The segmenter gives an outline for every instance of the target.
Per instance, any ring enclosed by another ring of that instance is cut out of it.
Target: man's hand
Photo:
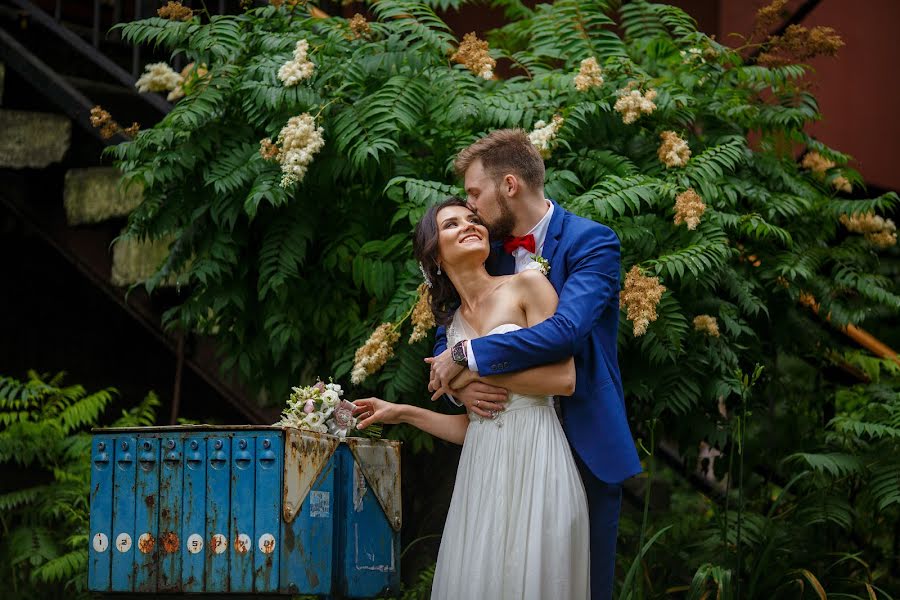
[[[455,363],[451,357],[451,350],[448,348],[439,355],[435,357],[428,357],[423,360],[431,365],[431,382],[430,387],[436,384],[435,393],[439,392],[438,396],[445,394],[451,394],[450,384],[455,377],[460,374],[464,367]]]
[[[508,390],[478,381],[475,381],[459,389],[451,390],[454,398],[463,403],[469,411],[488,419],[494,418],[498,412],[503,411],[508,400]]]

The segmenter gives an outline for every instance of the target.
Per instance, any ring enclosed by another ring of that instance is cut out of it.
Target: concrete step
[[[0,109],[0,167],[17,168],[43,168],[62,159],[69,147],[71,140],[71,120],[60,114]]]
[[[101,222],[113,218],[126,216],[142,202],[142,189],[139,184],[125,185],[121,180],[121,174],[118,169],[110,167],[87,168],[71,169],[66,172],[64,186],[64,203],[68,225],[77,225]]]
[[[143,241],[132,239],[120,239],[115,242],[113,248],[113,256],[110,281],[113,285],[121,287],[145,281],[151,277],[162,265],[168,256],[169,248],[175,237],[165,239],[150,241]],[[167,280],[161,283],[160,287],[170,287],[174,286],[176,278],[171,275]]]

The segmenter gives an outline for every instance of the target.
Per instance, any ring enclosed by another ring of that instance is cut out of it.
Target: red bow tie
[[[512,254],[516,248],[521,247],[532,253],[536,251],[535,237],[531,234],[519,237],[509,237],[504,240],[503,247],[506,253]]]

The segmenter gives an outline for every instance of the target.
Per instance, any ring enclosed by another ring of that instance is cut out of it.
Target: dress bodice
[[[498,426],[502,426],[502,415],[511,411],[534,407],[553,407],[553,396],[539,396],[511,393],[505,409],[492,421]],[[447,329],[447,337],[449,347],[464,339],[473,339],[479,337],[474,330],[457,311]],[[511,323],[497,325],[485,335],[500,334],[518,330],[521,326]],[[469,421],[481,422],[487,420],[469,411]]]

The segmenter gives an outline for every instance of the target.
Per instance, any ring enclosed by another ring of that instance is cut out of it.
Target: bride
[[[575,364],[572,359],[511,374],[487,377],[482,380],[511,391],[507,407],[488,420],[475,414],[447,415],[410,405],[389,403],[374,397],[355,401],[360,430],[373,423],[407,423],[440,438],[463,446],[450,507],[442,537],[432,591],[434,599],[589,599],[589,526],[586,494],[567,441],[552,404],[552,395],[571,395],[575,385]],[[439,324],[447,325],[448,348],[458,341],[532,326],[554,315],[559,297],[541,270],[526,270],[514,275],[493,277],[483,267],[490,251],[487,229],[463,199],[450,198],[428,210],[415,229],[414,251],[431,285],[432,309]],[[466,369],[450,386],[456,389],[479,377]]]

